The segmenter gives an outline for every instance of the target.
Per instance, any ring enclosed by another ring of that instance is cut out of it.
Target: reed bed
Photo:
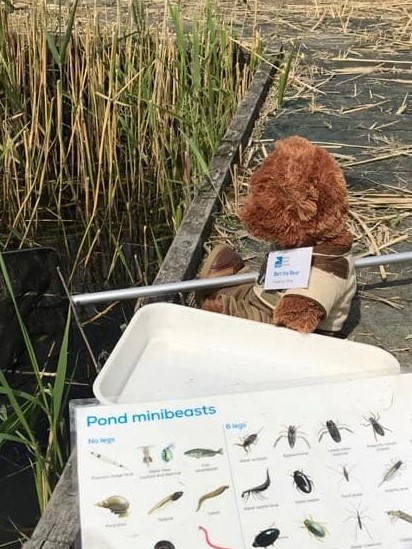
[[[67,256],[69,269],[68,281],[103,285],[115,283],[118,270],[131,283],[147,283],[161,261],[190,201],[207,171],[208,162],[217,146],[240,99],[246,91],[258,61],[261,47],[258,36],[250,41],[247,55],[240,49],[230,23],[222,23],[215,7],[207,2],[189,29],[178,6],[165,4],[162,22],[150,22],[142,1],[132,0],[128,4],[128,20],[119,14],[103,25],[97,17],[79,18],[81,4],[77,1],[64,9],[38,2],[30,11],[30,17],[23,17],[23,11],[0,10],[0,169],[1,247],[5,249],[49,243],[58,244]],[[25,8],[17,3],[14,8]]]

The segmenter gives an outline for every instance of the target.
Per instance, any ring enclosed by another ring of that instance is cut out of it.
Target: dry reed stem
[[[412,147],[406,147],[401,150],[388,153],[369,158],[368,159],[351,161],[343,164],[344,168],[362,165],[364,164],[386,160],[394,158],[401,156],[410,156],[412,153]]]
[[[383,303],[395,309],[400,310],[404,309],[404,306],[396,301],[395,300],[400,298],[395,297],[391,297],[391,299],[385,298],[382,297],[372,293],[361,290],[358,290],[358,295],[362,298],[366,299],[367,300]]]
[[[403,64],[410,65],[410,61],[394,59],[390,58],[386,59],[379,59],[363,58],[355,57],[357,58],[349,57],[342,58],[340,57],[331,57],[331,61],[346,62],[372,63],[376,63],[384,65],[388,63],[397,64]],[[340,69],[334,69],[335,71]]]
[[[352,210],[350,212],[350,216],[354,218],[362,228],[372,247],[372,248],[376,255],[381,255],[381,252],[375,238],[367,225],[361,218],[357,213]],[[385,269],[383,265],[380,265],[379,268],[382,279],[385,280],[387,279],[387,274]]]

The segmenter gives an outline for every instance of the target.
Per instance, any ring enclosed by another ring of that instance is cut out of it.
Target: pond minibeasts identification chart
[[[75,414],[82,549],[244,549],[256,547],[285,548],[358,549],[363,548],[412,549],[412,375],[407,374],[287,389],[160,402],[119,405],[74,405]]]

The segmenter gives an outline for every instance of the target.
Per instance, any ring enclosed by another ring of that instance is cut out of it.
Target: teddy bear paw
[[[274,310],[273,319],[273,323],[278,326],[282,326],[304,333],[310,333],[315,331],[324,316],[324,312],[320,305],[314,301],[308,298],[300,296],[285,296],[280,301]]]

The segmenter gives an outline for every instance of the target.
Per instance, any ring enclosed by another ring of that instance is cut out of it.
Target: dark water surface
[[[36,253],[11,255],[6,259],[19,307],[34,347],[39,365],[51,376],[47,378],[51,383],[57,366],[61,338],[63,334],[67,316],[68,301],[55,272],[57,258],[51,251],[37,251]],[[93,397],[92,384],[97,374],[95,364],[102,366],[122,334],[122,330],[133,314],[134,302],[124,302],[112,308],[91,322],[86,321],[106,309],[108,304],[79,308],[78,312],[84,324],[84,332],[95,359],[91,358],[79,329],[73,320],[70,334],[67,379],[72,380],[68,399]],[[22,545],[18,540],[30,535],[39,518],[37,499],[30,459],[22,444],[8,443],[0,447],[0,547],[16,549]],[[13,307],[4,286],[0,284],[0,366],[13,388],[35,393],[35,382],[25,345]],[[40,417],[36,424],[36,437],[41,441],[47,438],[47,425]],[[67,429],[63,443],[69,453],[68,404],[65,409]],[[0,410],[10,412],[7,399],[0,395]]]

